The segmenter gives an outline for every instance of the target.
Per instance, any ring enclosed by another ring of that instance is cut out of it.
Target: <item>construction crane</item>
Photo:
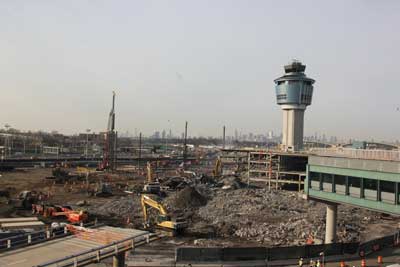
[[[107,132],[105,133],[104,140],[103,158],[102,162],[99,169],[104,170],[109,169],[114,170],[116,166],[116,150],[117,134],[115,130],[115,98],[116,94],[113,90],[112,106],[111,110],[109,114],[107,129]]]
[[[187,222],[183,217],[179,216],[173,219],[168,213],[165,207],[157,200],[155,195],[143,194],[141,196],[141,203],[143,212],[144,220],[144,228],[150,228],[153,226],[149,217],[149,209],[154,209],[159,213],[155,219],[155,227],[161,229],[165,233],[169,234],[170,236],[174,236],[180,233],[182,233],[187,226]]]

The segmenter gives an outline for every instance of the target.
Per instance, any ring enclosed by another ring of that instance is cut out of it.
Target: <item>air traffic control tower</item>
[[[276,92],[277,102],[281,107],[283,111],[282,146],[283,150],[288,151],[298,151],[303,148],[304,114],[307,106],[311,104],[312,98],[314,80],[307,77],[304,73],[306,66],[299,61],[294,60],[289,64],[284,66],[285,74],[281,77],[274,80],[276,84]]]

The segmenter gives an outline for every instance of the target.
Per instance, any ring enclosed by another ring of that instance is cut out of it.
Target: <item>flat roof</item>
[[[104,226],[94,229],[89,229],[90,231],[85,233],[73,235],[40,243],[30,246],[14,250],[7,251],[0,254],[0,266],[5,267],[22,267],[39,265],[45,262],[62,258],[91,249],[102,246],[106,243],[108,244],[131,237],[138,237],[149,232],[133,229],[121,228]]]
[[[20,222],[39,221],[37,217],[19,217],[17,218],[0,218],[0,224],[3,223]]]
[[[37,226],[43,227],[45,224],[43,222],[39,221],[31,221],[29,222],[19,222],[1,223],[0,226],[2,228],[20,228],[35,227],[39,227]]]

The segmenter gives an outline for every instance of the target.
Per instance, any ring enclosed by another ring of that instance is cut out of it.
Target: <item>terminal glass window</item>
[[[396,184],[397,188],[398,196],[397,197],[397,201],[396,205],[400,204],[399,203],[400,196],[399,198],[400,194],[400,183],[398,183]]]
[[[356,177],[349,176],[349,192],[350,196],[357,197],[359,198],[360,196],[360,189],[361,179],[362,178]]]
[[[332,192],[332,174],[324,173],[322,173],[322,179],[323,187],[323,191]]]
[[[380,181],[381,197],[381,201],[392,204],[395,204],[395,183],[390,181]]]
[[[364,195],[365,199],[374,200],[376,200],[377,196],[377,180],[371,179],[364,179]]]
[[[319,190],[320,178],[320,173],[314,172],[309,172],[310,185],[309,183],[310,188],[317,190]]]
[[[338,175],[334,175],[335,188],[335,192],[338,194],[346,195],[346,176]]]

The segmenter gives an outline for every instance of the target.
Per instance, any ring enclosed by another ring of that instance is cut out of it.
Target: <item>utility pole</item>
[[[26,152],[26,136],[24,136],[23,139],[23,153],[25,156]]]
[[[225,149],[225,130],[226,130],[225,126],[223,126],[223,149]]]
[[[88,143],[89,139],[88,141],[88,136],[91,130],[92,129],[86,129],[86,146],[85,155],[87,160],[88,156]]]
[[[186,161],[187,157],[187,129],[188,123],[186,120],[185,125],[184,141],[183,161],[183,168],[185,168]]]
[[[117,169],[117,143],[118,139],[117,138],[118,132],[116,131],[114,131],[114,140],[113,147],[114,145],[113,149],[114,153],[113,151],[113,167],[112,169],[113,171]]]
[[[141,153],[142,147],[142,134],[140,131],[139,136],[139,144],[138,159],[138,168],[140,168]]]

